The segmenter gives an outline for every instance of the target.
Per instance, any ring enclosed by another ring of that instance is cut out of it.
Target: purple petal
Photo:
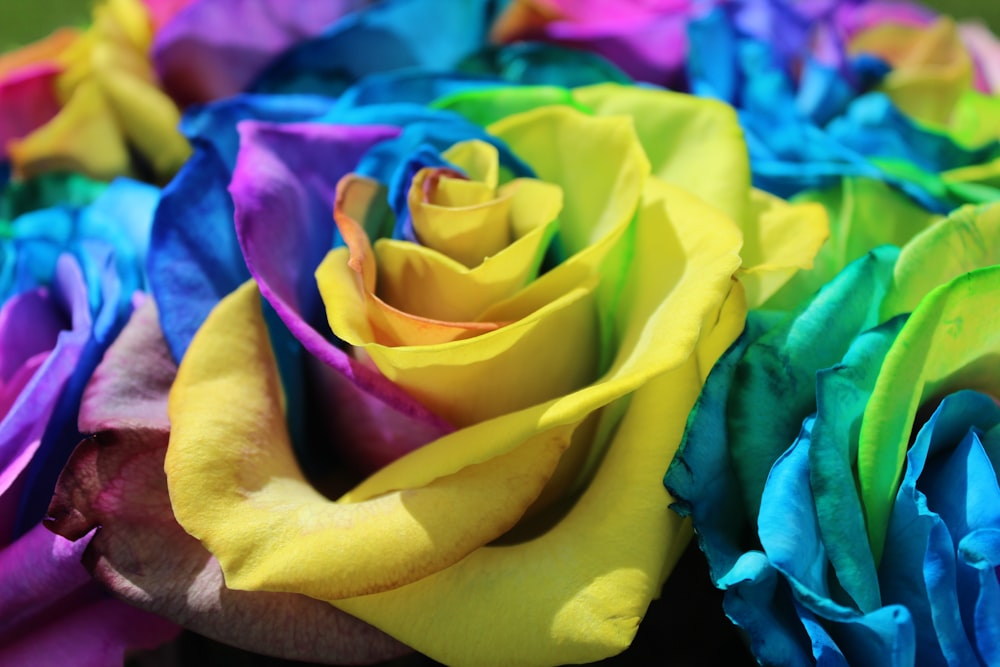
[[[151,649],[175,637],[179,630],[177,626],[159,617],[133,608],[119,601],[111,599],[100,599],[63,615],[0,649],[0,663],[8,667],[61,667],[67,665],[78,667],[120,667],[124,662],[126,651],[133,649]]]
[[[52,533],[40,524],[0,552],[0,639],[9,639],[13,631],[26,624],[50,606],[64,598],[68,598],[90,581],[89,574],[80,562],[82,554],[90,540],[90,535],[76,542],[71,542]]]
[[[324,319],[313,272],[333,244],[335,226],[332,217],[335,185],[373,144],[399,134],[396,128],[372,126],[341,126],[310,124],[273,125],[248,121],[240,124],[241,145],[230,188],[235,207],[236,229],[246,262],[263,295],[306,350],[343,375],[360,390],[381,401],[407,419],[423,426],[414,432],[427,432],[428,428],[440,435],[450,430],[449,426],[372,368],[363,365],[325,339],[309,322]],[[428,442],[422,438],[414,446]]]
[[[55,347],[57,336],[67,325],[65,318],[59,311],[47,289],[42,288],[16,295],[5,302],[0,310],[0,382],[7,383],[16,372],[31,358],[42,352],[48,352]]]
[[[362,0],[201,0],[184,7],[157,35],[153,47],[152,58],[166,90],[182,105],[209,101],[241,92],[275,56],[297,42],[318,34],[329,24],[364,4]]]
[[[64,386],[73,373],[90,333],[91,321],[86,287],[79,267],[74,260],[60,261],[57,270],[55,298],[51,304],[66,320],[66,313],[71,313],[72,330],[63,330],[58,334],[52,351],[25,385],[0,424],[0,532],[0,540],[7,540],[13,529],[12,522],[21,500],[24,468],[31,463],[32,453],[36,450]]]

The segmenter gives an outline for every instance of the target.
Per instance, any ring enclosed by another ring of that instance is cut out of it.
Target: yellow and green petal
[[[862,420],[858,448],[858,476],[871,546],[877,562],[881,559],[889,516],[898,486],[915,416],[921,404],[962,388],[973,388],[1000,397],[1000,330],[994,325],[1000,290],[1000,265],[965,273],[928,294],[909,318],[886,357]]]

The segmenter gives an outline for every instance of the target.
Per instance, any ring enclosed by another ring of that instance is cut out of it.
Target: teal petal
[[[758,513],[761,494],[772,465],[797,435],[803,419],[814,412],[816,403],[816,370],[832,366],[841,360],[858,334],[878,324],[879,306],[891,280],[893,266],[898,254],[897,248],[887,246],[876,249],[850,265],[818,293],[815,299],[781,325],[770,330],[748,349],[736,372],[733,391],[728,403],[728,433],[733,461],[742,492],[747,515],[754,518]]]
[[[870,612],[881,606],[877,573],[865,530],[863,510],[857,490],[853,472],[857,457],[857,436],[864,409],[875,383],[884,357],[900,330],[905,318],[899,317],[860,335],[853,343],[840,363],[817,373],[817,413],[809,455],[810,484],[815,500],[818,523],[836,578],[844,593],[861,612]]]

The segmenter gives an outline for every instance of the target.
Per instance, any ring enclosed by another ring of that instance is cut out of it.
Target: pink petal
[[[53,118],[59,110],[60,106],[55,94],[55,80],[61,68],[52,62],[25,67],[0,81],[0,148],[5,153],[5,147],[9,141],[24,137]]]

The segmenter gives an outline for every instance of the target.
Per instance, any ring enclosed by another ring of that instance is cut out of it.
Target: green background
[[[44,36],[54,27],[61,25],[86,23],[91,1],[87,0],[0,0],[0,49],[5,49]],[[992,26],[995,32],[1000,32],[1000,2],[996,0],[925,0],[925,4],[956,17],[980,17]]]

